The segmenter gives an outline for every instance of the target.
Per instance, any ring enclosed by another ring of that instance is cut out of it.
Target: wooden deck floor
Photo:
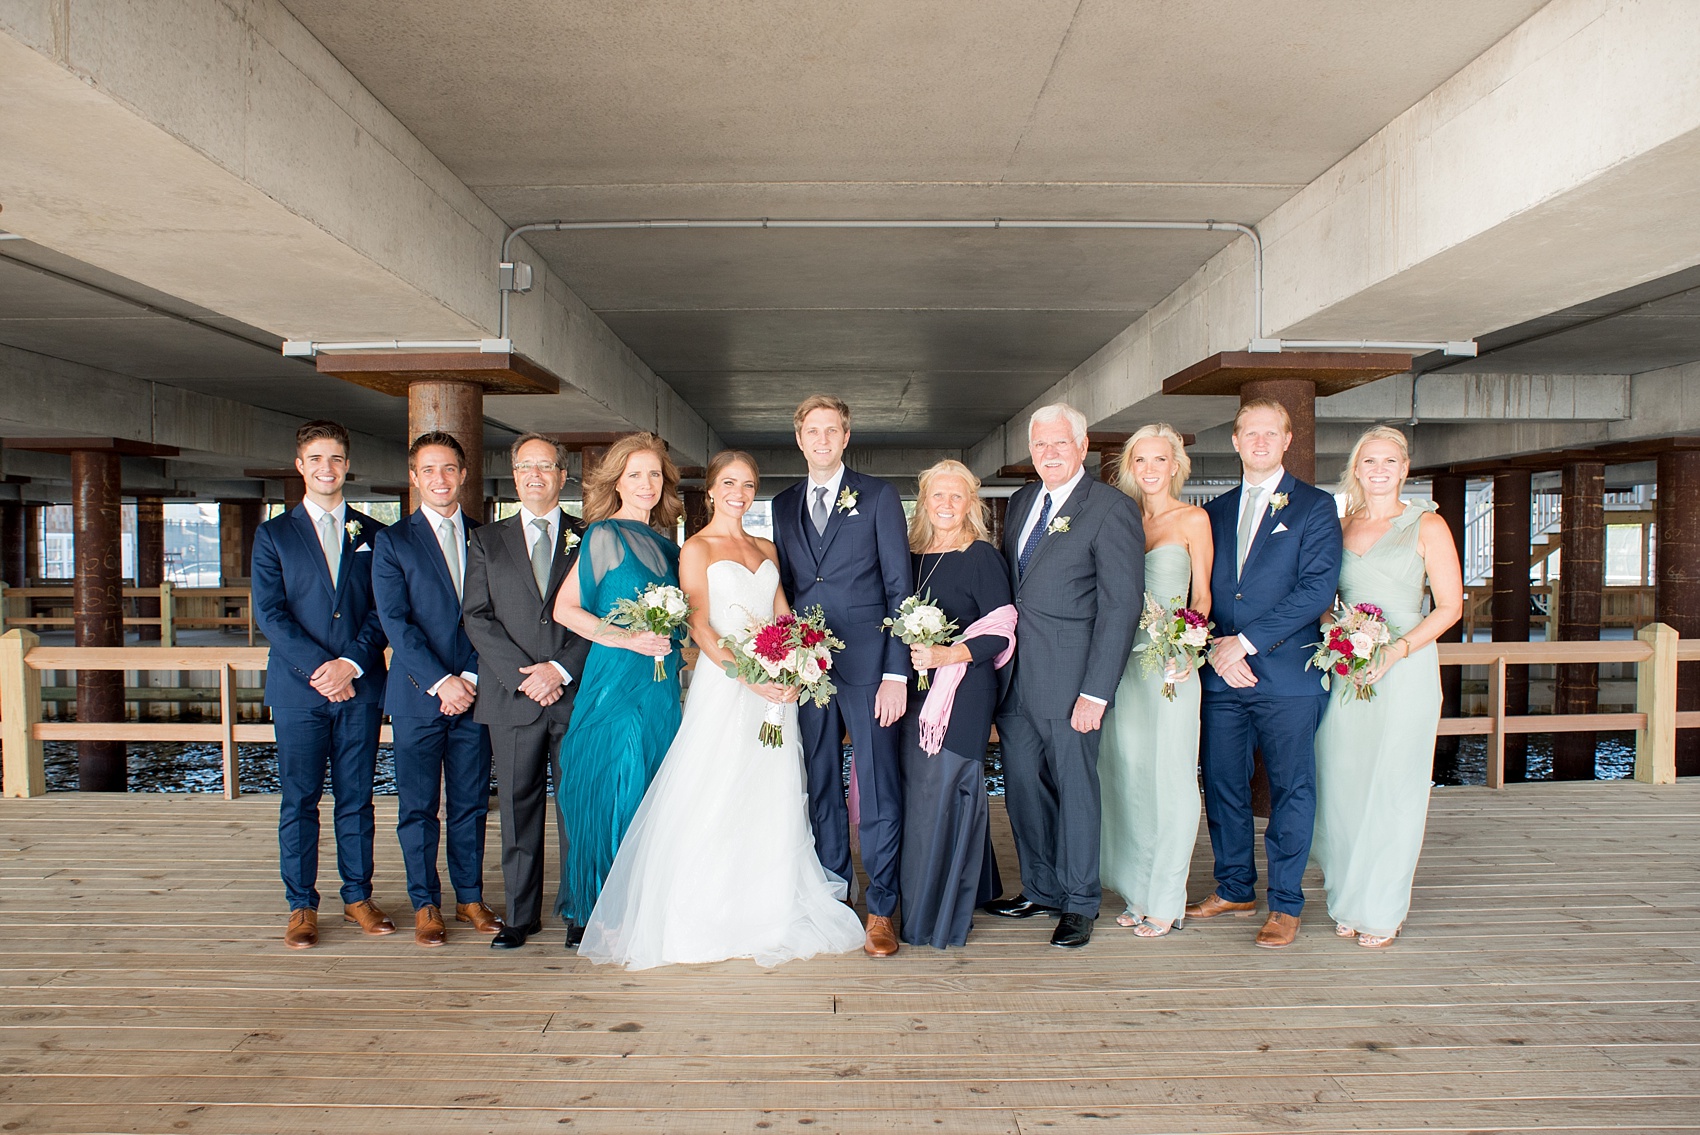
[[[1281,953],[1251,948],[1255,920],[1219,919],[1157,941],[1139,941],[1104,917],[1092,946],[1073,954],[1048,947],[1049,926],[981,919],[967,950],[817,959],[766,972],[746,962],[628,974],[578,962],[553,930],[520,952],[496,953],[469,931],[434,952],[414,948],[409,933],[369,940],[334,922],[317,951],[286,952],[275,853],[275,800],[171,796],[53,797],[0,805],[0,1131],[61,1132],[809,1131],[929,1130],[947,1132],[1694,1131],[1700,1119],[1700,782],[1667,789],[1617,782],[1437,791],[1409,932],[1392,951],[1370,952],[1336,940],[1317,900],[1297,946]],[[406,908],[389,800],[380,806],[378,900],[395,914]],[[1193,891],[1208,887],[1208,849],[1200,846]],[[1012,866],[1001,810],[994,822]]]

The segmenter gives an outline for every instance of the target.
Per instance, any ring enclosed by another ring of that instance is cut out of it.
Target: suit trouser
[[[505,920],[509,925],[522,930],[541,924],[544,875],[544,832],[546,811],[555,813],[559,859],[564,861],[568,841],[564,821],[547,791],[546,773],[559,785],[560,774],[559,753],[565,726],[542,716],[536,722],[521,726],[489,725],[488,730],[497,782],[502,834],[502,867],[506,897]]]
[[[415,910],[427,905],[443,906],[438,864],[441,830],[439,826],[439,786],[446,790],[447,860],[456,903],[482,902],[482,877],[492,761],[487,731],[467,713],[452,715],[438,714],[427,716],[392,716],[395,744],[395,773],[398,801],[397,835],[406,868],[409,897]]]
[[[870,880],[865,904],[870,915],[895,916],[900,898],[900,862],[903,807],[901,765],[898,752],[897,724],[880,727],[874,713],[875,686],[841,686],[824,708],[806,704],[798,707],[811,819],[820,864],[848,882],[854,879],[843,777],[842,739],[847,726],[854,752],[860,813],[859,831],[862,862]]]
[[[1078,733],[1067,719],[1039,718],[1020,709],[997,718],[1006,787],[1007,810],[1018,853],[1023,895],[1037,903],[1094,919],[1098,913],[1102,894],[1099,871],[1101,798],[1097,764],[1101,730]]]
[[[1257,874],[1254,859],[1255,833],[1251,797],[1253,747],[1261,750],[1271,789],[1271,814],[1265,831],[1265,853],[1268,871],[1267,893],[1268,909],[1298,916],[1304,905],[1302,878],[1309,856],[1316,806],[1314,740],[1327,695],[1279,697],[1235,690],[1225,692],[1205,690],[1202,697],[1200,757],[1208,828],[1212,844],[1217,895],[1230,902],[1254,902]]]
[[[304,709],[273,707],[281,796],[279,823],[280,870],[290,909],[318,908],[321,898],[316,886],[320,832],[319,806],[328,770],[334,802],[333,817],[342,899],[346,905],[370,899],[372,891],[374,829],[373,788],[381,712],[379,703],[348,701]]]

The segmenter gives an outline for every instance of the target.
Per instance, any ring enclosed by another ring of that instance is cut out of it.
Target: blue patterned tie
[[[1037,521],[1031,531],[1021,551],[1019,558],[1019,573],[1024,576],[1035,550],[1046,531],[1052,503],[1051,493],[1044,493],[1041,509]]]

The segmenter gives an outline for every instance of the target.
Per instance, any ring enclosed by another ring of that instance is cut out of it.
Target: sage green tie
[[[454,522],[450,519],[442,519],[439,525],[439,537],[452,585],[458,599],[462,597],[463,589],[461,574],[460,555]]]
[[[319,524],[319,535],[333,585],[338,580],[342,547],[341,533],[336,529],[333,515],[328,513],[321,516]]]
[[[552,553],[549,537],[549,524],[546,518],[535,518],[530,523],[539,532],[531,550],[531,562],[534,575],[540,595],[545,595],[550,572]]]
[[[1252,542],[1263,491],[1263,487],[1254,487],[1244,490],[1245,499],[1244,506],[1237,533],[1237,553],[1236,576],[1243,572],[1243,567]]]

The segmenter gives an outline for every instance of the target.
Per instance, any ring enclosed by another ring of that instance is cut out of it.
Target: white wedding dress
[[[785,706],[783,747],[762,747],[758,735],[768,703],[714,665],[701,664],[693,672],[681,726],[626,833],[584,933],[579,955],[598,963],[616,963],[631,969],[747,957],[766,967],[820,953],[845,953],[863,944],[863,929],[855,912],[842,902],[847,884],[819,865],[808,817],[796,706]],[[710,621],[717,634],[727,634],[771,613],[779,572],[770,560],[753,573],[736,561],[722,560],[708,566]]]

